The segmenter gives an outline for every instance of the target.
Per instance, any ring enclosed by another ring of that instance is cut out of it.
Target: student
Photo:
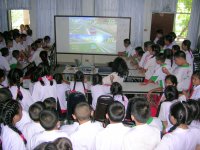
[[[175,32],[171,32],[168,34],[172,36],[172,40],[173,40],[172,44],[175,45],[177,44],[175,40],[176,38],[177,37]]]
[[[74,81],[70,82],[70,88],[72,92],[77,92],[75,91],[83,93],[85,95],[86,92],[88,88],[88,84],[84,82],[84,76],[83,72],[79,71],[77,71],[74,76]]]
[[[2,69],[6,71],[6,72],[10,71],[10,66],[8,60],[6,58],[9,54],[9,52],[7,48],[2,48],[0,51],[1,51],[0,58],[0,69]]]
[[[0,69],[0,88],[3,88],[5,86],[1,83],[3,83],[5,79],[5,74],[4,70]]]
[[[4,38],[3,34],[0,32],[0,49],[6,47],[5,39]]]
[[[160,38],[155,44],[158,44],[159,45],[161,50],[160,53],[164,53],[164,49],[163,49],[165,45],[164,38],[164,37]]]
[[[142,56],[144,53],[143,49],[141,48],[143,47],[136,47],[135,50],[135,54],[133,56],[132,60],[129,62],[133,65],[138,65],[139,61],[141,60]]]
[[[26,34],[22,34],[20,35],[21,43],[20,41],[21,44],[24,48],[24,50],[27,50],[28,48],[26,41],[27,35]]]
[[[41,51],[39,55],[42,61],[42,63],[43,63],[50,66],[48,56],[48,52],[43,50],[44,51]]]
[[[26,144],[27,142],[22,133],[16,126],[16,123],[20,121],[22,117],[22,110],[19,103],[16,101],[11,99],[11,100],[4,101],[0,103],[1,111],[1,120],[3,123],[3,125],[1,125],[2,129],[1,130],[2,148],[2,149],[7,150],[17,150],[15,149],[22,150],[26,150]]]
[[[98,74],[94,74],[96,75],[93,75],[92,81],[93,81],[91,88],[92,100],[92,107],[95,111],[96,108],[97,100],[99,97],[99,96],[108,94],[109,92],[110,94],[110,86],[104,85],[102,85],[102,76]]]
[[[27,146],[30,147],[30,143],[31,139],[33,136],[34,135],[40,132],[44,131],[44,129],[41,125],[39,121],[40,112],[44,110],[45,108],[44,104],[42,103],[44,102],[37,102],[33,104],[32,104],[29,109],[29,115],[32,120],[32,122],[25,124],[23,129],[22,132],[25,137],[27,140]]]
[[[49,66],[48,66],[45,64],[41,63],[39,68],[38,69],[37,74],[36,76],[38,77],[38,81],[36,82],[35,83],[33,87],[32,97],[34,101],[45,101],[43,100],[49,97],[52,97],[56,99],[57,99],[57,87],[56,82],[51,75],[50,72]]]
[[[200,99],[200,71],[195,71],[192,76],[192,82],[193,86],[192,90],[190,94],[190,97],[188,98],[196,100]]]
[[[97,122],[91,122],[90,118],[91,114],[91,110],[89,104],[85,102],[81,102],[76,105],[74,113],[73,118],[78,121],[80,125],[79,126],[75,132],[71,134],[70,138],[73,146],[73,150],[80,150],[89,149],[87,150],[95,149],[95,138],[98,132],[102,130],[103,128],[101,124]]]
[[[21,85],[23,81],[22,82],[23,78],[23,74],[22,70],[15,68],[17,69],[11,69],[8,75],[8,77],[10,85],[10,90],[13,96],[13,98],[20,102],[20,103],[25,111],[28,111],[29,107],[33,104],[33,102],[30,92],[26,89],[24,89]]]
[[[173,45],[172,47],[173,57],[173,61],[172,70],[175,70],[177,66],[177,64],[175,62],[174,54],[179,51],[180,51],[180,46],[178,45]]]
[[[71,141],[67,138],[62,137],[64,138],[59,138],[57,139],[53,142],[56,146],[58,150],[72,150],[72,145]]]
[[[173,53],[171,49],[165,49],[164,52],[163,51],[165,58],[166,56],[165,64],[166,64],[171,67],[173,66]]]
[[[116,57],[118,58],[115,58],[114,62],[113,60],[112,71],[112,72],[114,72],[109,75],[103,78],[103,84],[111,85],[113,81],[114,82],[117,82],[122,83],[124,81],[124,77],[128,75],[128,67],[125,61],[125,60],[120,57]]]
[[[30,29],[27,30],[26,44],[28,48],[29,51],[31,47],[31,45],[33,42],[32,34],[32,30]]]
[[[172,49],[173,43],[173,37],[171,35],[167,35],[164,37],[165,45],[163,49]]]
[[[38,145],[38,146],[33,149],[35,150],[58,150],[55,144],[51,142],[44,142]]]
[[[182,50],[185,52],[186,56],[186,61],[190,64],[188,65],[192,66],[193,69],[193,65],[194,57],[192,53],[192,51],[190,47],[191,46],[191,42],[188,40],[184,40],[182,43]]]
[[[161,137],[160,132],[157,128],[150,126],[147,124],[146,123],[150,116],[150,111],[149,104],[147,100],[142,98],[135,98],[131,108],[131,118],[134,122],[135,121],[136,126],[131,129],[124,137],[122,149],[125,150],[139,149],[142,150],[151,150],[155,149],[158,144],[159,144],[160,140]]]
[[[155,45],[152,45],[150,50],[149,52],[151,56],[148,61],[145,65],[144,68],[146,72],[145,73],[145,81],[148,81],[151,77],[156,69],[159,68],[159,65],[157,65],[156,60],[156,56],[160,53],[160,49],[159,45],[153,44]]]
[[[164,135],[161,141],[157,147],[156,150],[169,150],[167,149],[174,150],[179,150],[183,149],[188,150],[192,150],[196,149],[197,144],[199,144],[199,133],[194,133],[198,130],[189,129],[187,123],[188,125],[188,121],[189,113],[187,108],[186,105],[180,102],[175,102],[170,108],[170,117],[169,115],[170,121],[173,125],[168,134]]]
[[[161,39],[163,36],[163,30],[162,29],[158,29],[156,32],[156,36],[154,40],[154,43],[157,44],[157,41]]]
[[[12,52],[12,56],[9,62],[11,69],[12,69],[16,68],[18,63],[19,63],[20,55],[20,54],[19,50],[15,50]]]
[[[46,98],[43,102],[45,106],[45,108],[50,109],[57,109],[57,106],[56,99],[52,97],[47,97],[49,98]]]
[[[67,92],[71,90],[70,89],[69,84],[66,83],[63,79],[63,78],[62,74],[58,73],[53,76],[53,77],[55,80],[57,84],[57,97],[59,101],[62,113],[66,113],[67,109]]]
[[[166,69],[162,71],[168,75],[171,74],[172,74],[176,76],[178,81],[178,83],[177,87],[178,91],[187,91],[189,89],[191,81],[192,71],[193,73],[192,68],[193,67],[189,65],[186,60],[186,56],[184,52],[183,51],[179,51],[174,54],[175,62],[175,63],[179,66],[175,68],[176,69],[172,71],[172,73],[169,73],[171,72]]]
[[[167,133],[172,126],[168,117],[169,115],[170,106],[175,102],[178,100],[178,91],[175,86],[167,86],[165,89],[164,94],[166,99],[160,104],[160,109],[158,119],[159,117],[162,122],[163,122],[164,132],[166,131]]]
[[[23,52],[25,50],[24,46],[19,42],[21,42],[21,38],[19,33],[15,33],[14,35],[13,33],[13,49],[18,50],[21,52]]]
[[[130,39],[124,39],[124,44],[126,56],[129,57],[133,56],[135,54],[135,50],[134,49],[131,45],[131,43]]]
[[[124,95],[123,94],[122,90],[123,91],[121,84],[117,82],[113,82],[110,88],[110,91],[112,95],[114,100],[117,101],[121,102],[124,106],[125,108],[125,110],[127,110],[128,100],[128,98]]]
[[[49,50],[47,49],[51,48],[52,44],[51,43],[51,38],[48,36],[46,36],[44,37],[43,48]]]
[[[63,137],[69,138],[68,137],[68,135],[66,133],[59,130],[60,124],[59,120],[58,119],[58,112],[54,109],[44,109],[40,114],[40,122],[41,126],[46,130],[34,135],[31,139],[30,144],[30,149],[33,149],[38,145],[44,142],[48,142],[53,141],[58,138]]]
[[[110,123],[106,128],[98,133],[96,137],[96,150],[109,150],[107,149],[114,150],[120,150],[122,149],[122,145],[123,139],[125,135],[131,128],[127,127],[122,124],[122,120],[124,119],[125,113],[125,108],[122,103],[116,101],[108,107],[108,110],[106,116]]]

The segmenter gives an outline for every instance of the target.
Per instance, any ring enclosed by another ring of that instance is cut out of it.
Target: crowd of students
[[[107,150],[122,150],[136,149],[147,150],[183,150],[181,149],[191,150],[198,149],[200,142],[200,79],[200,72],[193,69],[193,56],[190,48],[191,42],[188,40],[183,40],[181,49],[174,41],[176,37],[173,32],[163,37],[162,31],[158,29],[157,36],[153,42],[149,41],[144,43],[144,51],[142,47],[132,48],[129,38],[124,40],[125,52],[126,58],[118,57],[108,65],[112,68],[112,73],[104,78],[98,74],[93,75],[91,85],[86,80],[83,72],[77,71],[74,76],[74,81],[65,81],[61,73],[53,74],[50,70],[48,58],[48,52],[50,39],[47,35],[44,39],[39,39],[34,42],[31,37],[32,32],[30,28],[21,26],[21,30],[14,30],[0,34],[0,45],[2,54],[0,60],[0,133],[1,145],[3,149],[8,150],[17,149],[22,150],[28,149],[43,150],[48,149],[57,150]],[[141,86],[151,83],[159,84],[159,88],[153,89],[149,91],[145,98],[134,98],[128,99],[123,92],[123,88],[121,84],[129,72],[127,61],[130,65],[136,67],[140,72],[145,74],[145,79]],[[102,95],[108,95],[112,101],[108,106],[105,113],[105,118],[106,122],[100,122],[95,119],[95,112]],[[25,61],[30,62],[35,62],[36,66],[32,68],[26,73],[17,67],[16,63],[21,63]],[[23,81],[25,77],[30,79],[29,89],[23,88]],[[92,100],[90,105],[87,100],[87,91],[91,90]],[[161,97],[155,94],[155,92],[159,92],[163,93]],[[127,120],[133,124],[131,126],[126,124]],[[10,61],[15,63],[15,65],[9,63]],[[128,113],[130,115],[128,119],[127,118]]]

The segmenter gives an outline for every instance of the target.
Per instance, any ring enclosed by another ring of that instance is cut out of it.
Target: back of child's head
[[[8,48],[4,47],[5,48],[1,48],[0,52],[1,50],[1,54],[4,58],[5,57],[9,55],[9,51]]]
[[[130,39],[124,39],[124,44],[130,45],[131,43]]]
[[[166,100],[164,101],[172,101],[178,99],[179,93],[176,87],[174,86],[167,86],[164,91],[164,96],[165,94]]]
[[[75,116],[78,121],[89,121],[90,119],[91,114],[91,110],[89,104],[86,102],[81,102],[77,104],[75,108],[74,113]]]
[[[55,110],[57,109],[44,109],[44,110],[40,112],[40,116],[39,118],[41,126],[46,130],[54,130],[52,129],[56,128],[57,124],[59,120],[59,116],[57,111]]]
[[[54,78],[57,84],[62,84],[63,80],[63,77],[61,73],[57,73],[55,74],[54,74],[53,78]]]
[[[182,43],[182,45],[186,46],[188,51],[189,49],[190,51],[191,41],[190,40],[184,40]]]
[[[72,144],[70,140],[68,138],[62,137],[63,138],[59,138],[57,139],[53,142],[56,146],[58,150],[72,150]]]
[[[20,38],[20,34],[17,32],[13,32],[13,39],[16,40],[18,38]]]
[[[168,36],[167,34],[164,38],[164,40],[170,43],[174,42],[173,41],[173,37],[172,36],[168,34]]]
[[[56,109],[57,108],[56,99],[53,97],[48,97],[50,98],[46,98],[43,102],[45,106],[45,108],[51,109],[52,108]]]
[[[41,110],[42,112],[45,108],[45,106],[43,102],[39,101],[33,104],[29,107],[29,115],[32,120],[36,122],[40,121],[39,120]]]
[[[110,88],[111,94],[115,95],[122,94],[122,88],[121,84],[117,82],[113,82]]]
[[[94,74],[96,75],[93,75],[92,82],[93,80],[93,85],[97,85],[100,84],[101,86],[102,82],[102,76],[98,74]]]
[[[34,51],[38,50],[37,49],[37,45],[36,42],[33,42],[31,45],[31,49]]]
[[[177,37],[175,32],[170,32],[169,35],[171,35],[173,39],[173,42],[176,38]]]
[[[74,80],[77,82],[84,82],[84,75],[82,71],[77,71],[74,76]]]
[[[30,36],[32,36],[32,30],[30,29],[27,30],[27,35]]]
[[[41,51],[39,55],[43,63],[46,63],[44,64],[49,65],[48,58],[48,52],[43,50],[44,51]]]
[[[50,37],[49,36],[45,36],[44,39],[45,42],[49,42],[50,41]]]
[[[172,75],[167,75],[165,78],[165,83],[168,79],[171,83],[171,86],[177,86],[178,82],[176,76]]]
[[[166,58],[167,59],[168,59],[172,60],[173,56],[173,54],[172,49],[166,49],[164,50],[164,54]]]
[[[159,53],[161,54],[156,55],[156,61],[161,61],[159,62],[164,63],[166,59],[165,55],[163,53]]]
[[[123,77],[128,74],[128,67],[124,59],[120,57],[116,57],[118,58],[115,58],[114,62],[113,60],[112,71],[118,73],[119,76],[122,77]]]
[[[141,47],[136,47],[135,50],[138,54],[140,51],[143,51],[143,48]]]
[[[42,78],[42,77],[47,76],[45,77],[49,80],[51,87],[53,84],[53,78],[50,74],[50,69],[49,65],[48,65],[45,63],[41,63],[38,65],[37,74],[36,76],[40,79],[37,79],[40,81],[41,85],[43,85],[44,87],[45,84]]]
[[[158,44],[154,44],[150,47],[152,48],[153,56],[155,56],[159,54],[161,49],[160,50],[160,46]]]
[[[177,51],[174,55],[174,58],[182,58],[186,60],[186,56],[185,52],[181,51]]]
[[[180,51],[180,46],[178,45],[174,45],[173,44],[172,49],[174,52],[174,53],[178,51]]]
[[[12,52],[12,56],[17,59],[18,57],[19,59],[20,54],[19,50],[15,50]]]
[[[115,101],[110,105],[109,105],[107,113],[110,121],[117,123],[118,122],[122,122],[123,118],[124,120],[125,112],[125,108],[123,104],[117,101]]]
[[[0,102],[2,102],[8,100],[8,99],[12,99],[12,95],[11,91],[7,88],[0,88]]]
[[[13,40],[9,38],[7,39],[6,39],[5,43],[6,41],[6,46],[11,45],[12,44],[13,46]]]
[[[23,96],[20,90],[21,83],[23,78],[23,71],[17,68],[13,69],[12,68],[9,72],[8,76],[9,82],[11,86],[14,85],[16,85],[18,89],[17,92],[17,96],[16,100],[22,100],[23,98]]]
[[[43,45],[42,44],[43,39],[37,39],[35,42],[37,48],[39,48]]]
[[[189,119],[189,124],[194,120],[198,120],[199,122],[200,110],[200,106],[198,101],[196,100],[188,99],[186,103],[187,103],[188,111],[189,109],[189,114],[188,119],[189,117],[188,121]]]
[[[33,149],[35,150],[58,150],[55,144],[51,142],[44,142],[38,145],[38,146]]]
[[[140,123],[146,123],[150,116],[150,107],[148,101],[144,98],[134,98],[134,100],[131,107],[131,114],[134,118],[134,120]]]

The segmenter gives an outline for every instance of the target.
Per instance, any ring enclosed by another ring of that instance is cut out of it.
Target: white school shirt
[[[31,94],[31,96],[33,92],[33,88],[35,83],[34,83],[30,81],[28,84],[28,87],[29,91]]]
[[[34,122],[30,122],[30,123],[25,124],[23,129],[22,132],[27,141],[27,145],[28,149],[30,146],[30,142],[32,137],[36,134],[41,132],[45,130],[41,125],[38,121],[38,123]]]
[[[84,83],[84,85],[84,87],[83,85],[83,83],[81,82],[77,82],[76,81],[75,91],[83,93],[85,96],[85,92],[89,87],[88,83]],[[73,90],[74,88],[74,84],[75,82],[73,81],[71,82],[70,83],[70,89]],[[85,85],[85,89],[85,90],[84,90],[84,88]]]
[[[163,129],[162,121],[158,118],[156,117],[152,117],[152,121],[148,124],[151,126],[156,128],[160,131],[164,130]]]
[[[65,125],[61,126],[60,129],[61,131],[66,132],[69,136],[76,131],[79,126],[79,123],[77,122],[72,123],[74,124]]]
[[[32,99],[32,97],[29,91],[28,90],[21,87],[20,86],[20,90],[23,96],[22,100],[19,100],[20,104],[21,104],[23,109],[28,112],[30,106],[34,103]],[[12,94],[14,100],[15,99],[17,98],[17,95],[18,87],[16,86],[12,86],[9,88]]]
[[[166,44],[163,48],[164,50],[167,49],[172,49],[173,44],[174,45],[173,41],[171,44],[167,46]]]
[[[2,126],[1,138],[2,140],[2,149],[5,150],[26,150],[26,147],[23,140],[18,133],[14,131],[6,125],[7,126]]]
[[[130,57],[134,55],[135,54],[135,50],[130,44],[126,49],[125,47],[125,52],[126,52],[128,57]]]
[[[57,95],[61,109],[62,110],[66,110],[67,108],[66,92],[66,91],[70,91],[70,89],[69,85],[65,83],[60,83],[62,84],[57,84]]]
[[[149,80],[154,73],[157,67],[158,69],[159,66],[156,62],[156,61],[155,57],[151,58],[150,58],[146,64],[145,63],[144,69],[148,70],[145,72],[145,79]]]
[[[80,125],[79,126],[75,132],[71,134],[70,138],[73,146],[73,150],[94,150],[95,148],[95,140],[97,133],[101,131],[103,128],[101,123],[100,122],[96,122],[92,123],[91,121],[88,121]]]
[[[194,59],[193,54],[187,50],[188,51],[184,51],[186,55],[186,60],[189,64],[189,65],[193,67],[193,63]]]
[[[182,65],[184,66],[179,66],[174,70],[173,70],[172,74],[176,76],[177,78],[178,83],[177,87],[178,91],[188,90],[190,86],[192,73],[193,73],[192,67],[189,65]]]
[[[200,97],[200,85],[196,86],[195,87],[194,85],[193,90],[191,94],[192,94],[190,98],[191,99],[198,100]]]
[[[97,100],[99,97],[99,96],[108,94],[109,92],[110,94],[110,86],[97,84],[98,85],[91,86],[92,101],[92,106],[95,111],[96,108]]]
[[[0,41],[0,49],[6,47],[6,44],[4,39],[1,43]]]
[[[17,43],[14,39],[13,42],[13,49],[16,50],[22,51],[23,50],[24,52],[25,48],[20,42]]]
[[[139,67],[144,68],[145,65],[149,59],[152,55],[151,56],[149,51],[146,51],[143,55],[139,63]]]
[[[124,79],[124,78],[119,76],[118,73],[114,72],[110,74],[102,79],[103,84],[111,85],[112,84],[110,78],[111,75],[114,77],[113,82],[123,83]]]
[[[157,147],[156,150],[195,150],[196,146],[199,142],[199,131],[198,131],[194,129],[188,129],[176,128],[174,131],[163,136],[162,140],[161,141]]]
[[[159,130],[157,128],[150,126],[147,124],[142,124],[144,125],[139,125],[132,128],[124,137],[123,143],[122,150],[154,150],[159,143],[161,138],[161,134]]]
[[[12,65],[13,64],[17,64],[18,62],[16,58],[12,57],[9,59],[9,64]]]
[[[31,138],[30,145],[29,149],[31,150],[33,149],[40,144],[44,142],[50,142],[62,137],[69,138],[68,134],[64,132],[59,130],[57,130],[45,131],[47,130],[40,132],[36,134]]]
[[[122,103],[124,105],[125,109],[126,110],[127,110],[128,102],[129,102],[128,98],[124,95],[123,96],[124,100],[123,102],[122,95],[115,95],[113,99],[116,101],[118,101]],[[112,95],[111,94],[111,96],[112,96]]]
[[[32,95],[33,101],[37,102],[38,101],[43,101],[47,98],[52,97],[56,99],[57,101],[57,85],[55,80],[51,80],[53,81],[53,85],[50,85],[50,82],[46,77],[45,75],[44,77],[42,77],[43,82],[44,80],[44,87],[40,82],[40,81],[35,82],[34,87],[33,85],[33,90]]]
[[[168,64],[166,65],[171,67],[173,62],[171,61],[173,60],[167,59],[165,60],[165,64]]]
[[[32,122],[32,120],[31,120],[29,115],[26,111],[22,110],[22,117],[20,121],[16,123],[16,127],[21,131],[22,131],[25,125],[26,124]]]
[[[28,35],[26,38],[26,42],[27,46],[30,46],[33,42],[33,38],[32,37]]]
[[[3,57],[0,53],[0,69],[2,69],[8,72],[9,70],[10,72],[10,66],[8,60],[7,61],[6,57]]]
[[[189,126],[189,128],[193,128],[200,129],[200,121],[196,120],[193,120]]]
[[[38,48],[33,54],[31,58],[28,60],[31,62],[35,62],[36,66],[38,66],[42,61],[40,57],[40,52],[44,50],[42,48]]]
[[[131,128],[125,126],[121,123],[116,123],[114,124],[110,124],[104,129],[97,134],[96,139],[95,145],[96,149],[97,150],[121,150],[122,148],[123,140],[125,135]]]

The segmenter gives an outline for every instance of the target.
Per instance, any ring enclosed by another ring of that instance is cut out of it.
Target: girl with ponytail
[[[50,69],[48,65],[45,63],[40,63],[38,66],[37,70],[35,74],[35,75],[38,79],[37,80],[33,86],[32,97],[35,102],[38,101],[44,101],[44,99],[51,97],[57,99],[57,87],[56,82],[53,78],[53,77],[50,73]]]
[[[9,72],[8,77],[10,85],[10,90],[12,94],[13,98],[14,99],[20,102],[22,106],[25,111],[28,111],[29,107],[33,104],[33,102],[30,92],[22,87],[23,77],[23,71],[19,69],[15,68],[16,69],[11,69]]]
[[[23,135],[21,131],[16,127],[16,123],[20,121],[22,117],[22,110],[19,102],[11,99],[6,101],[0,102],[1,111],[0,112],[1,119],[0,120],[3,125],[1,125],[2,129],[1,131],[2,145],[2,149],[9,150],[26,150],[26,140]]]

